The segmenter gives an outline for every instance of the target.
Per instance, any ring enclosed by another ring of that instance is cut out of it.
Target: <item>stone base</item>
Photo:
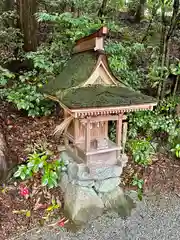
[[[77,225],[82,224],[88,222],[88,221],[96,218],[97,217],[102,215],[104,209],[104,205],[102,201],[95,192],[92,188],[82,187],[77,185],[69,184],[68,184],[65,195],[65,210],[69,215],[69,216]]]
[[[111,178],[103,180],[97,181],[95,183],[95,187],[94,187],[97,192],[104,193],[111,192],[116,188],[118,187],[121,181],[120,178],[116,177],[117,178]]]
[[[124,201],[124,195],[123,190],[119,187],[115,188],[113,191],[102,193],[97,194],[99,195],[99,196],[102,200],[106,209],[112,209],[116,207],[123,201]]]
[[[122,155],[115,165],[105,166],[94,166],[93,168],[89,168],[85,163],[77,163],[73,158],[69,156],[67,152],[62,152],[59,160],[64,162],[64,171],[62,174],[61,179],[59,184],[62,190],[65,194],[65,210],[69,215],[70,218],[77,224],[82,224],[87,222],[91,219],[94,219],[102,214],[105,209],[110,209],[117,208],[122,205],[125,206],[126,204],[125,198],[123,192],[119,186],[120,182],[120,177],[122,173],[123,168],[127,161],[126,155]]]

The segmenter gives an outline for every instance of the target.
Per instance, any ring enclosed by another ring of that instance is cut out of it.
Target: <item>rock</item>
[[[126,154],[122,154],[122,166],[123,168],[126,167],[126,166],[128,162],[128,156]]]
[[[104,193],[100,193],[98,194],[101,198],[106,208],[113,208],[119,205],[119,203],[125,200],[124,197],[125,199],[123,191],[120,187],[118,187],[113,190],[114,191]]]
[[[69,178],[71,181],[74,180],[78,180],[82,181],[93,180],[89,173],[89,171],[88,167],[84,164],[83,163],[79,164],[78,164],[74,162],[75,163],[70,163],[68,166],[68,174]]]
[[[95,192],[92,188],[88,188],[79,186],[78,185],[68,184],[66,191],[64,201],[65,199],[65,210],[69,215],[70,218],[77,224],[82,224],[88,222],[88,221],[96,218],[97,217],[102,215],[104,207],[104,205],[101,199]]]
[[[101,198],[104,204],[106,209],[111,209],[115,211],[117,213],[122,217],[126,217],[130,216],[132,209],[136,207],[136,205],[134,202],[129,196],[125,196],[122,189],[118,187],[111,192],[106,193],[102,193],[98,194]]]
[[[79,185],[79,186],[91,188],[94,186],[95,186],[95,182],[92,180],[82,180],[84,181],[78,180],[73,180],[72,183],[75,184]]]
[[[70,163],[68,166],[68,171],[67,169],[68,173],[68,176],[70,181],[75,180],[73,179],[77,179],[78,167],[78,165],[74,162],[75,163]]]
[[[118,178],[112,178],[104,180],[100,180],[95,182],[95,190],[98,192],[110,192],[114,190],[120,183],[120,178],[116,177]]]
[[[65,166],[64,165],[61,169],[62,172],[67,172],[67,167]]]
[[[87,165],[83,164],[78,164],[78,168],[77,179],[82,181],[87,180],[92,180],[92,178],[89,173],[89,167],[88,169]]]
[[[62,173],[62,174],[59,185],[62,191],[65,192],[68,184],[69,182],[68,175],[66,173]]]
[[[118,160],[118,164],[123,168],[126,167],[128,160],[128,156],[125,154],[121,154],[121,155]]]
[[[70,163],[74,162],[73,158],[69,156],[67,152],[66,151],[62,151],[64,152],[61,152],[60,157],[60,159],[62,159],[64,163],[65,166],[69,165]]]
[[[90,173],[93,179],[96,180],[102,180],[112,178],[120,177],[120,176],[122,173],[122,167],[117,165],[113,166],[108,166],[97,168],[90,169],[91,171]]]

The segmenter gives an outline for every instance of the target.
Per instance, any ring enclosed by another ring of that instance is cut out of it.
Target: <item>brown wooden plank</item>
[[[107,35],[108,33],[108,28],[107,27],[103,27],[101,28],[97,31],[94,33],[80,39],[76,41],[76,45],[77,45],[85,41],[98,37],[103,37]]]
[[[123,116],[121,113],[118,117],[118,119],[116,125],[116,142],[117,146],[121,147],[122,145],[122,126]]]
[[[122,140],[122,144],[123,154],[125,150],[125,148],[127,137],[127,133],[128,125],[126,121],[124,121],[123,124],[123,133]]]
[[[86,124],[85,133],[85,151],[88,152],[90,148],[90,120],[89,118]]]

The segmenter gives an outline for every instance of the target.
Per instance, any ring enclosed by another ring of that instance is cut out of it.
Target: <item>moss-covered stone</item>
[[[74,109],[78,108],[107,107],[126,106],[143,104],[148,103],[156,103],[156,99],[153,98],[142,94],[124,87],[109,86],[93,85],[95,86],[84,87],[70,90],[65,94],[63,98],[61,98],[57,93],[56,97],[68,107]]]

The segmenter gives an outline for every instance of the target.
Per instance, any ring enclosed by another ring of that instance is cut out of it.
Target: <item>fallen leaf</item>
[[[31,217],[31,212],[29,211],[26,212],[26,217]]]

